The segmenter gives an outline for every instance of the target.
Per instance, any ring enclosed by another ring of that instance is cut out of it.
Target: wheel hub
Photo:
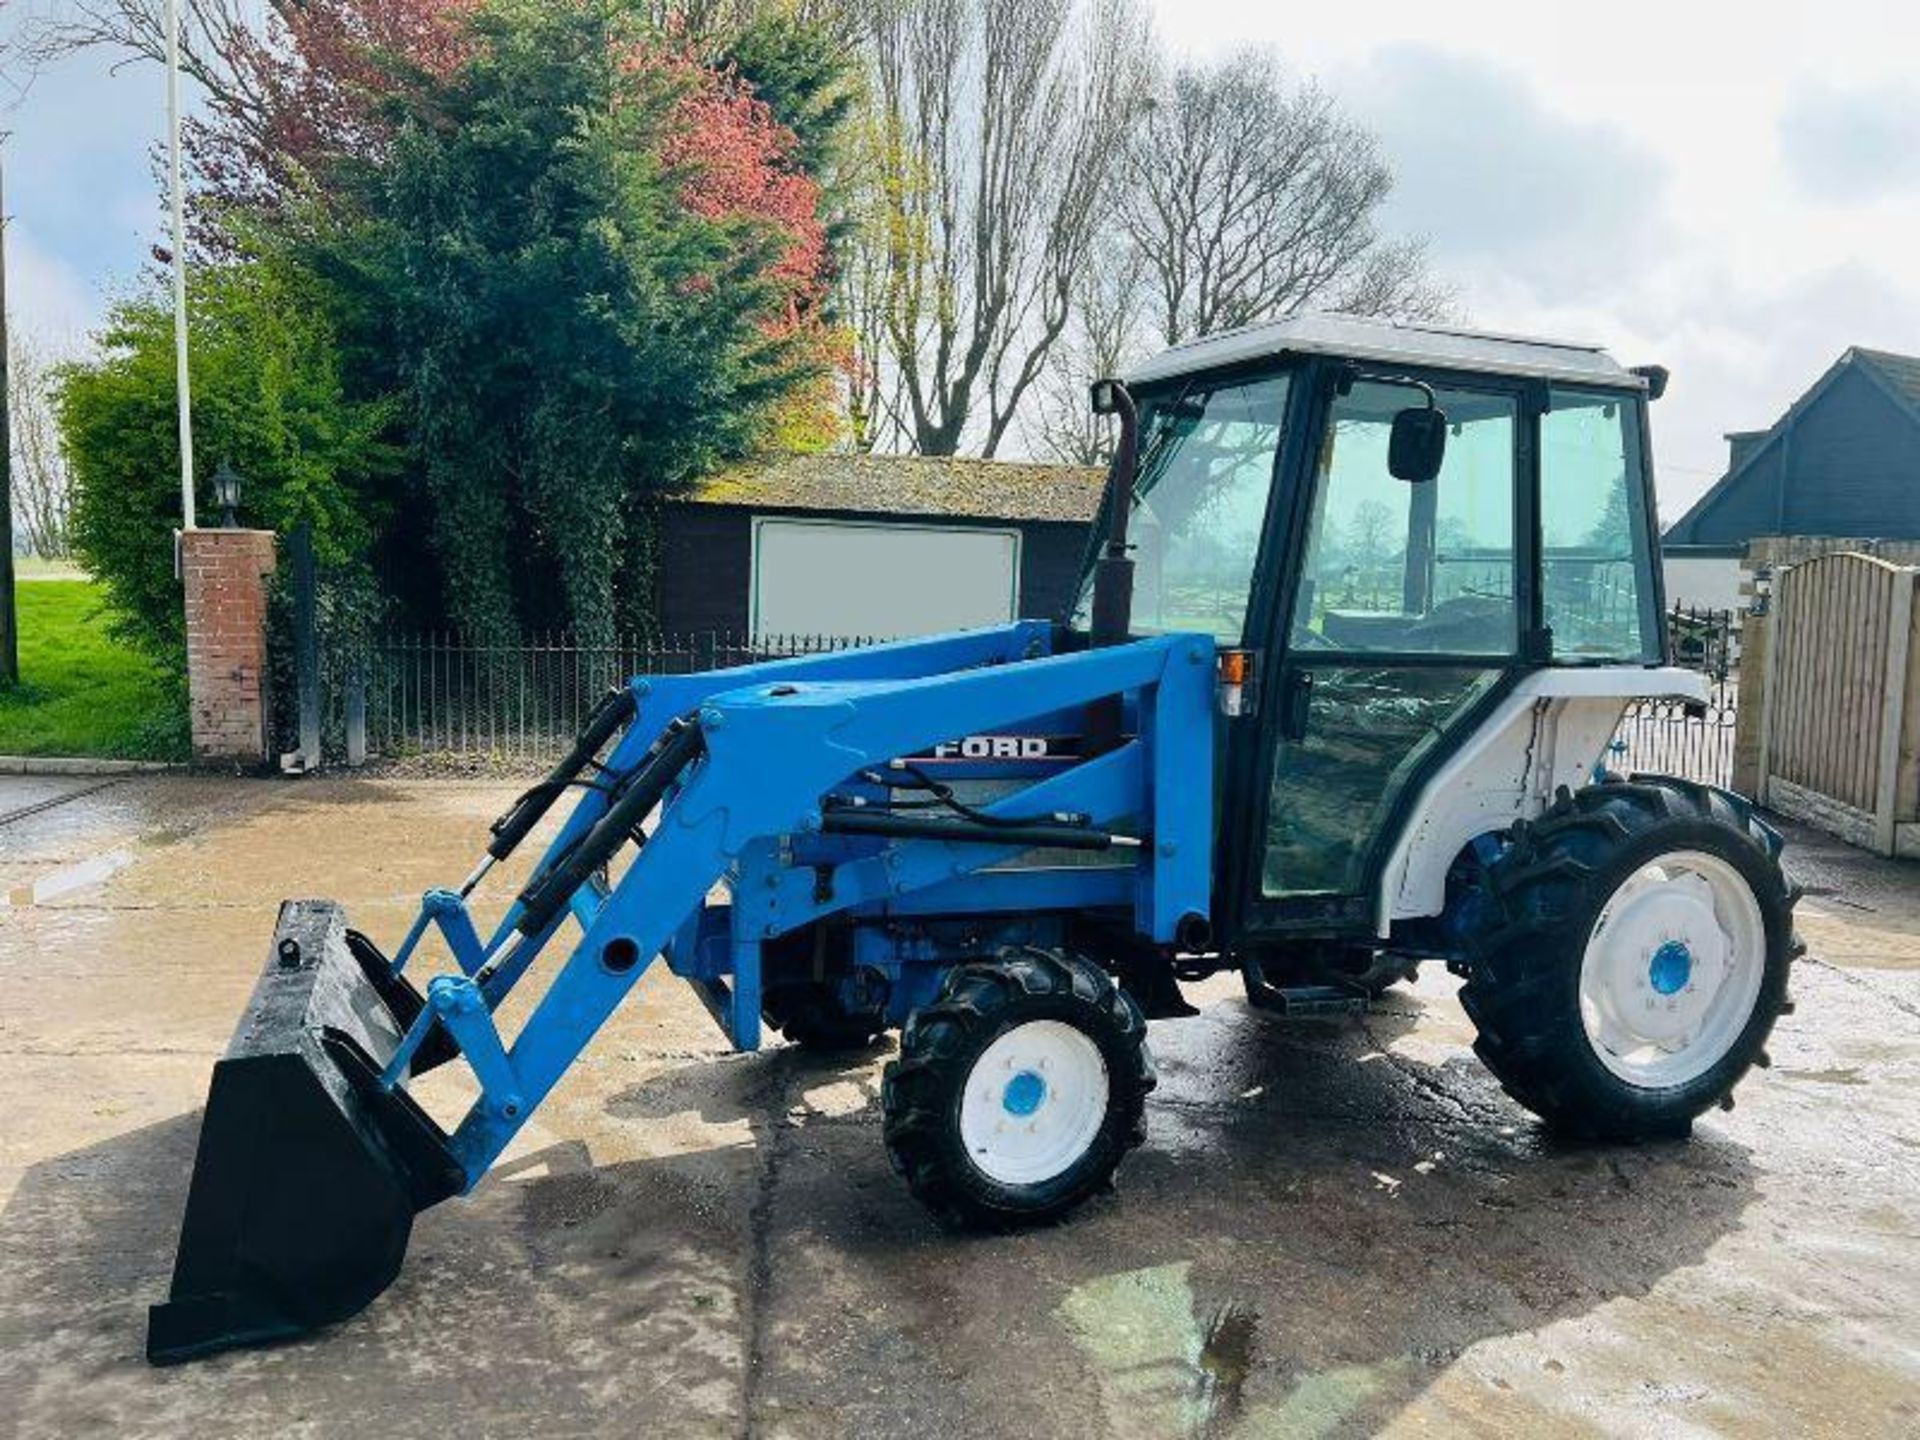
[[[983,1050],[970,1071],[961,1102],[961,1137],[970,1162],[991,1180],[1008,1185],[1042,1184],[1069,1170],[1091,1147],[1106,1116],[1110,1084],[1105,1061],[1096,1043],[1079,1028],[1058,1020],[1037,1020],[1008,1028]]]
[[[1670,940],[1665,942],[1655,951],[1649,969],[1649,982],[1656,993],[1665,996],[1672,996],[1687,987],[1692,972],[1692,953],[1684,941]]]
[[[1685,1083],[1714,1066],[1736,1042],[1756,1002],[1765,962],[1765,933],[1757,902],[1743,876],[1723,859],[1703,852],[1677,852],[1657,858],[1623,881],[1599,912],[1583,958],[1580,983],[1582,1022],[1601,1062],[1624,1079],[1651,1087]]]
[[[1002,1095],[1003,1108],[1011,1115],[1023,1118],[1036,1112],[1047,1098],[1047,1087],[1044,1078],[1033,1070],[1023,1070],[1009,1081]]]

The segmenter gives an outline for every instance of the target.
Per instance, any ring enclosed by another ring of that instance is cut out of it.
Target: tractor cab
[[[1374,928],[1375,892],[1407,808],[1427,781],[1526,677],[1548,670],[1645,669],[1666,663],[1645,408],[1665,376],[1623,368],[1599,349],[1346,317],[1309,316],[1214,337],[1170,350],[1128,377],[1140,429],[1130,528],[1134,572],[1128,631],[1136,636],[1194,631],[1212,635],[1240,684],[1222,728],[1215,922],[1227,934],[1251,938],[1335,925]],[[1089,567],[1074,627],[1089,627],[1094,575]]]

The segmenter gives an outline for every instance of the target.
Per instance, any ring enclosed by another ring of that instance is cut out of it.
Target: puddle
[[[1257,1332],[1257,1313],[1250,1308],[1232,1300],[1217,1308],[1204,1334],[1196,1365],[1195,1396],[1206,1416],[1207,1427],[1236,1418],[1242,1409],[1244,1384],[1252,1368]]]
[[[1196,1316],[1187,1262],[1108,1275],[1076,1287],[1060,1305],[1059,1315],[1095,1370],[1112,1433],[1127,1435],[1206,1435],[1223,1406],[1237,1405],[1251,1362],[1252,1314],[1229,1304],[1217,1311],[1205,1335]]]
[[[1803,1070],[1783,1069],[1777,1072],[1782,1078],[1808,1081],[1814,1083],[1853,1086],[1864,1085],[1868,1083],[1857,1069],[1845,1067],[1834,1067],[1818,1070]]]
[[[4,906],[11,908],[25,908],[46,903],[58,897],[106,880],[133,863],[137,857],[132,847],[121,846],[52,872],[29,884],[15,887],[4,896]]]
[[[1317,1436],[1335,1433],[1350,1425],[1405,1370],[1405,1359],[1294,1373],[1278,1395],[1272,1385],[1288,1368],[1283,1358],[1261,1353],[1258,1310],[1235,1297],[1209,1305],[1195,1295],[1188,1262],[1105,1275],[1074,1288],[1055,1312],[1092,1369],[1102,1398],[1107,1434],[1126,1437],[1189,1437],[1204,1440],[1235,1434]],[[1248,1396],[1249,1381],[1264,1373],[1269,1393],[1262,1399]]]

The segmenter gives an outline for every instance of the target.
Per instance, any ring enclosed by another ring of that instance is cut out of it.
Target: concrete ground
[[[692,993],[652,974],[480,1190],[421,1216],[401,1279],[363,1315],[315,1339],[157,1372],[141,1359],[146,1307],[165,1293],[207,1078],[260,968],[282,894],[330,894],[390,944],[421,887],[458,879],[508,791],[492,784],[358,781],[250,782],[170,775],[113,781],[0,779],[0,980],[0,1429],[23,1435],[648,1434],[1153,1436],[1329,1434],[1888,1435],[1920,1431],[1920,874],[1796,834],[1808,940],[1772,1059],[1688,1144],[1575,1150],[1550,1145],[1477,1066],[1448,978],[1432,974],[1361,1020],[1284,1025],[1247,1010],[1228,980],[1208,984],[1201,1018],[1152,1027],[1161,1076],[1146,1146],[1122,1170],[1120,1190],[1058,1227],[1008,1238],[954,1238],[938,1232],[890,1173],[877,1134],[878,1053],[834,1064],[777,1047],[756,1056],[725,1055]],[[457,1112],[462,1077],[443,1070],[421,1084],[431,1109]]]

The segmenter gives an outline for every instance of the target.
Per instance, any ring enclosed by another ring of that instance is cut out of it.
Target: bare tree
[[[879,250],[851,267],[880,277],[873,292],[857,298],[874,312],[852,326],[879,339],[879,352],[861,358],[877,399],[897,389],[900,413],[885,440],[902,442],[924,454],[951,454],[967,443],[992,456],[1068,323],[1072,294],[1111,198],[1123,130],[1144,91],[1149,34],[1133,0],[877,0],[868,12],[873,134],[864,180],[877,222],[856,235]]]
[[[1375,226],[1376,212],[1391,190],[1392,176],[1371,134],[1341,116],[1329,96],[1312,83],[1291,87],[1270,54],[1247,49],[1216,65],[1180,63],[1165,77],[1129,144],[1122,226],[1147,268],[1156,325],[1165,344],[1294,313],[1309,306],[1361,313],[1430,317],[1446,310],[1452,297],[1428,280],[1419,242],[1384,242]]]
[[[164,63],[166,52],[166,0],[65,0],[35,10],[21,19],[17,47],[19,61],[32,71],[81,51],[102,51],[114,56],[116,65],[140,62]],[[262,12],[296,0],[183,0],[181,30],[181,68],[203,87],[216,105],[238,115],[256,111],[263,97],[254,92],[248,56],[260,42]]]
[[[1119,374],[1138,346],[1145,296],[1141,259],[1129,245],[1110,237],[1097,247],[1073,293],[1073,316],[1036,389],[1030,438],[1038,448],[1065,464],[1105,465],[1112,454],[1113,424],[1092,413],[1087,389],[1095,379]]]
[[[888,211],[874,204],[871,184],[861,184],[862,195],[843,220],[837,252],[834,302],[850,334],[853,349],[845,368],[844,399],[851,447],[861,454],[894,443],[911,432],[903,396],[900,367],[887,364],[889,266]],[[871,145],[858,145],[854,150],[874,154]]]
[[[37,339],[16,333],[11,338],[7,377],[12,453],[12,498],[16,531],[30,553],[48,559],[64,557],[68,552],[70,490],[52,405],[54,370],[48,349]]]

